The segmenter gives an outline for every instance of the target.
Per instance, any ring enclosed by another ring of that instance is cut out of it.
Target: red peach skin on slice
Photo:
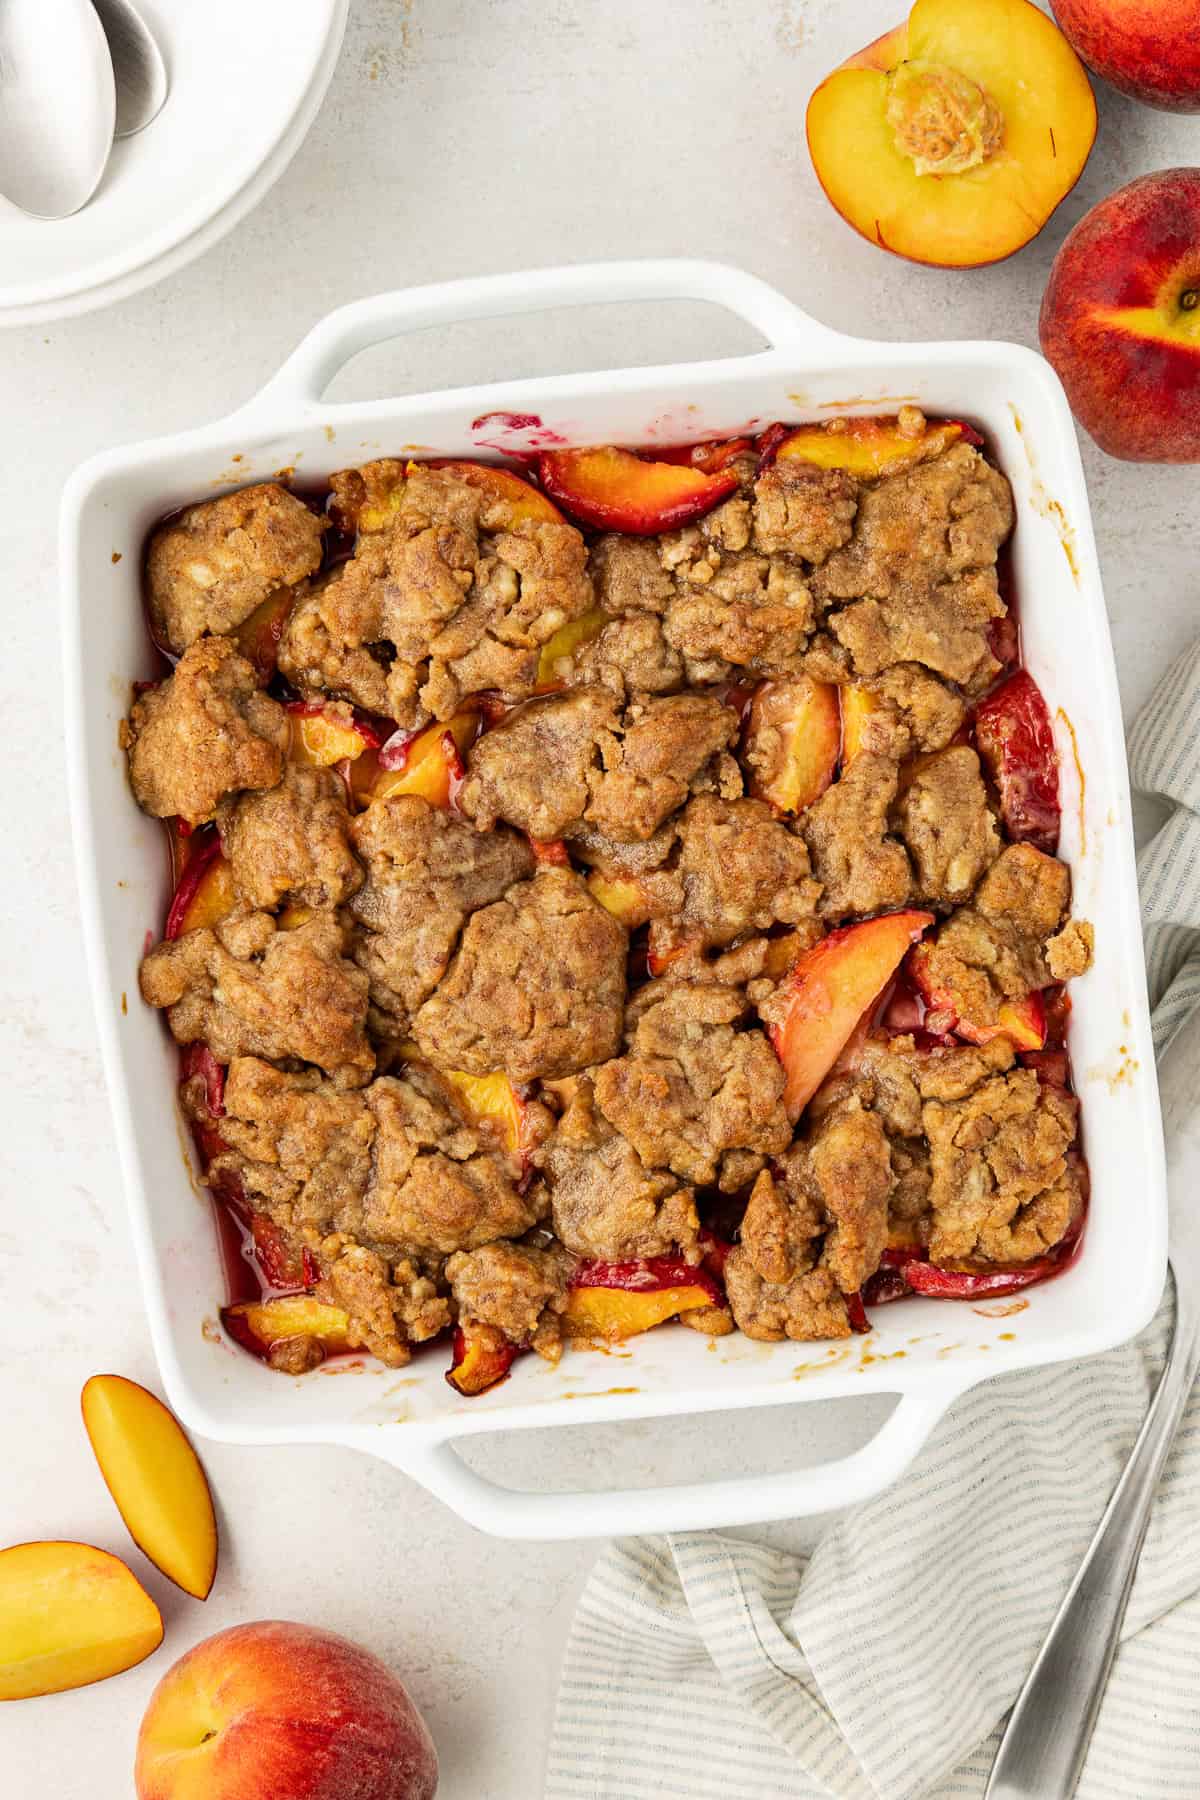
[[[737,473],[708,474],[692,466],[647,460],[627,450],[603,448],[546,452],[538,458],[538,474],[542,485],[576,521],[600,530],[614,530],[633,535],[649,535],[683,526],[709,511],[738,489]]]
[[[784,1098],[789,1117],[795,1122],[824,1079],[867,1009],[875,1002],[909,950],[933,922],[932,913],[910,910],[882,916],[836,930],[798,958],[780,991],[787,997],[782,1021],[771,1027],[770,1038],[787,1076]]]
[[[1052,855],[1057,847],[1060,827],[1059,762],[1048,707],[1033,677],[1023,668],[998,687],[977,709],[975,725],[976,747],[998,791],[1003,821],[1010,839],[1027,842]]]

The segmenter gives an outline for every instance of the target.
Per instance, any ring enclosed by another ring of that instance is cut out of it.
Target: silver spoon
[[[1169,1248],[1176,1303],[1174,1331],[1162,1375],[1133,1450],[1086,1555],[1050,1629],[1013,1710],[995,1758],[984,1800],[1071,1800],[1084,1763],[1111,1666],[1158,1484],[1200,1365],[1200,1011],[1195,1010],[1165,1051],[1159,1070],[1169,1189]]]
[[[66,217],[85,205],[100,181],[111,150],[115,123],[115,80],[107,42],[91,0],[2,0],[0,7],[0,192],[24,211],[45,220]]]
[[[130,0],[92,0],[107,38],[116,80],[116,138],[135,135],[155,118],[165,102],[169,89],[169,80],[164,60],[154,36]]]

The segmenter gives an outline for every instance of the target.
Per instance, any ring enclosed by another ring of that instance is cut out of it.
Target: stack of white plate
[[[315,119],[339,55],[350,0],[139,0],[139,7],[163,49],[171,75],[171,93],[161,115],[140,135],[117,143],[103,181],[93,200],[73,217],[57,222],[36,221],[0,199],[0,325],[28,324],[91,310],[122,299],[186,264],[214,244],[257,204],[283,171]]]

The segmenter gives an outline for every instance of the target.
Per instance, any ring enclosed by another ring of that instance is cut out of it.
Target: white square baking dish
[[[1145,992],[1124,744],[1112,653],[1074,427],[1057,377],[1034,352],[1001,343],[873,344],[828,331],[755,278],[718,264],[668,261],[587,266],[471,280],[376,297],[325,318],[250,405],[214,425],[94,457],[71,477],[62,500],[61,540],[68,769],[82,910],[100,1038],[152,1335],[170,1402],[190,1429],[226,1443],[342,1443],[393,1461],[484,1531],[547,1538],[735,1524],[821,1512],[878,1491],[904,1468],[952,1399],[996,1373],[1099,1352],[1132,1336],[1150,1317],[1164,1281],[1166,1197],[1158,1104]],[[667,1328],[632,1343],[616,1389],[600,1360],[569,1352],[556,1369],[529,1356],[497,1390],[465,1401],[443,1379],[443,1356],[420,1355],[404,1374],[373,1367],[354,1380],[286,1379],[234,1348],[214,1323],[223,1292],[214,1219],[190,1172],[188,1139],[175,1108],[176,1053],[160,1018],[138,1001],[137,962],[162,921],[169,882],[160,826],[135,808],[116,736],[133,680],[149,672],[138,576],[145,531],[167,508],[298,465],[307,481],[378,453],[489,454],[499,413],[509,415],[504,441],[517,449],[548,428],[577,443],[679,441],[736,433],[771,421],[890,409],[907,400],[982,428],[1016,492],[1014,568],[1027,663],[1047,695],[1063,760],[1063,854],[1073,872],[1076,911],[1096,924],[1095,969],[1074,985],[1071,1042],[1093,1189],[1085,1249],[1068,1274],[1002,1308],[919,1300],[877,1310],[872,1335],[840,1344],[770,1345]],[[873,1440],[852,1456],[804,1471],[630,1492],[529,1494],[496,1487],[467,1467],[452,1446],[464,1434],[821,1401],[872,1391],[898,1393],[900,1402]],[[696,299],[726,307],[763,332],[768,348],[733,360],[505,383],[369,404],[328,404],[321,398],[336,372],[358,351],[412,329],[578,303]]]

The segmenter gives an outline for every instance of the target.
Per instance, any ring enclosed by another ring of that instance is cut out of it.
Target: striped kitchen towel
[[[548,1763],[545,1800],[953,1800],[981,1794],[1006,1714],[1089,1540],[1142,1421],[1165,1352],[1170,1300],[1138,1341],[1076,1365],[1008,1376],[962,1397],[895,1488],[845,1515],[808,1559],[709,1532],[616,1542],[602,1555],[585,1588],[568,1642]],[[1196,1391],[1165,1475],[1130,1603],[1121,1646],[1081,1784],[1078,1800],[1177,1800],[1200,1795],[1200,1388]],[[1200,996],[1200,643],[1162,682],[1129,739],[1134,786],[1171,804],[1171,817],[1143,854],[1139,867],[1156,1040],[1160,1051]]]

